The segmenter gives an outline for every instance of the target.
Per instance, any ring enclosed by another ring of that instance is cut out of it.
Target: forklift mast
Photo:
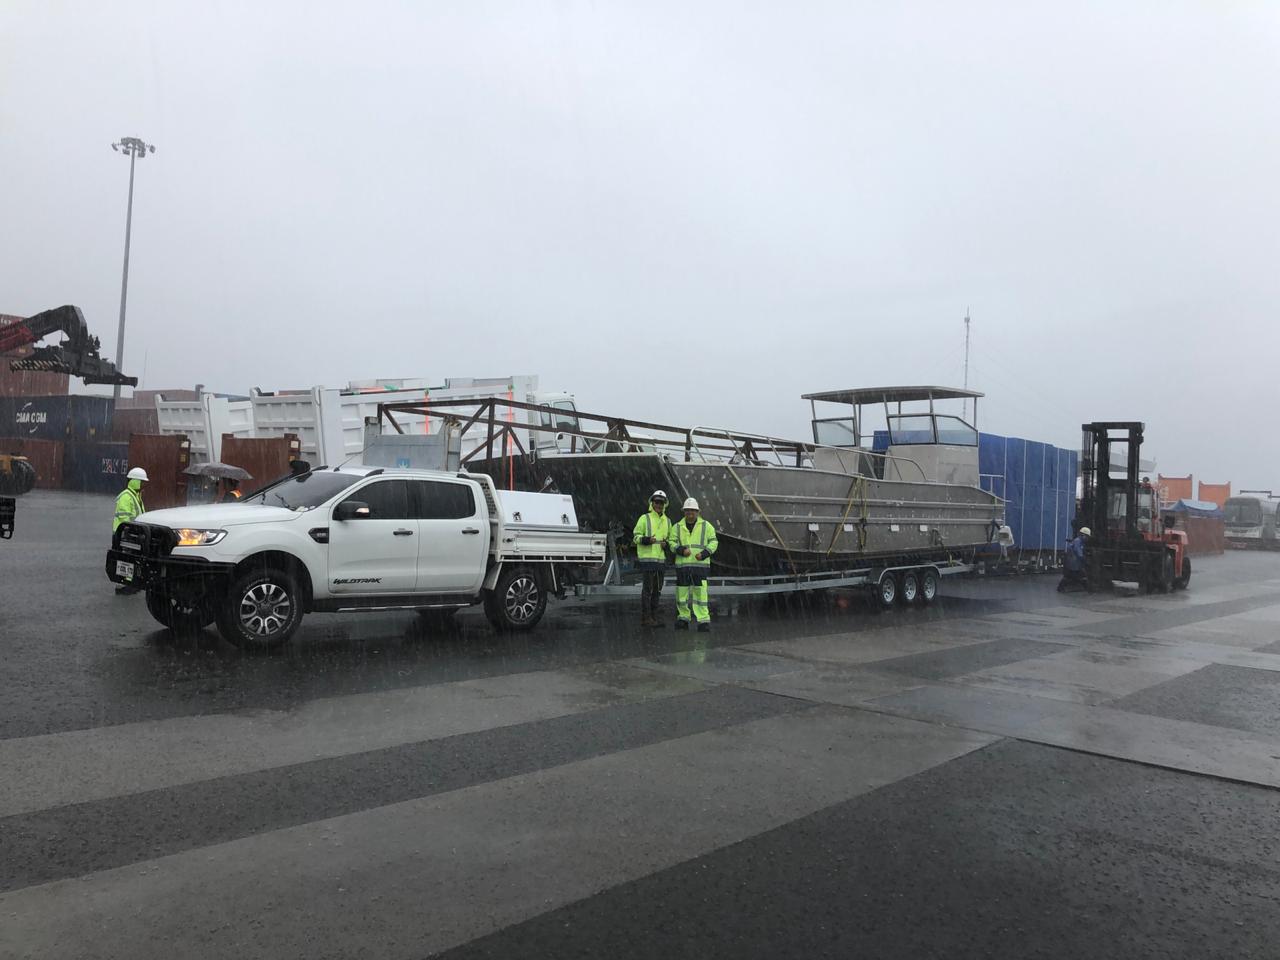
[[[1140,451],[1143,440],[1144,423],[1135,421],[1108,421],[1082,424],[1081,456],[1082,497],[1079,523],[1090,527],[1094,538],[1121,540],[1135,539],[1142,535],[1139,530]],[[1122,445],[1128,449],[1123,478],[1114,475],[1114,448]]]

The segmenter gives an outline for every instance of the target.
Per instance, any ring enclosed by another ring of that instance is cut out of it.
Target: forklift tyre
[[[1181,575],[1173,581],[1173,587],[1176,589],[1184,590],[1188,587],[1191,577],[1192,568],[1190,559],[1184,556]]]
[[[1162,558],[1160,579],[1159,584],[1159,591],[1165,594],[1169,593],[1173,590],[1175,581],[1174,574],[1174,562],[1172,557],[1167,551]]]

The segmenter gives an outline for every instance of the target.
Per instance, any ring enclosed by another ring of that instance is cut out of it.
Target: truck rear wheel
[[[233,579],[223,601],[217,609],[217,621],[219,632],[230,644],[247,649],[264,651],[278,648],[288,642],[299,627],[302,617],[302,594],[296,579],[285,570],[266,568],[248,569]]]
[[[153,618],[163,626],[176,633],[197,633],[215,620],[215,612],[212,605],[196,600],[181,598],[155,590],[147,590],[146,595],[146,605]]]
[[[505,631],[515,631],[531,629],[537,624],[545,612],[547,597],[534,571],[525,566],[506,569],[499,577],[494,590],[485,596],[484,607],[487,617],[496,628]]]

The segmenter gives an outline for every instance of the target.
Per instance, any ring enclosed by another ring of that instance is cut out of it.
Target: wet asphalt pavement
[[[0,547],[0,956],[30,957],[823,956],[912,957],[1277,957],[1280,928],[1280,554],[1198,558],[1190,591],[1163,596],[1057,594],[1052,576],[949,581],[935,606],[879,614],[857,596],[838,593],[802,604],[724,603],[710,636],[638,629],[630,602],[562,602],[532,634],[496,635],[477,609],[436,633],[411,614],[312,615],[286,652],[246,656],[210,632],[176,639],[152,621],[140,596],[116,596],[102,572],[110,498],[39,492],[20,499],[17,536]]]

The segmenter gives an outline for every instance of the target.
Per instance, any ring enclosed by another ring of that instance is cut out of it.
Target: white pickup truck
[[[289,641],[307,611],[414,609],[448,615],[462,607],[482,602],[490,620],[502,630],[530,629],[541,619],[549,594],[561,595],[606,556],[605,536],[579,532],[571,496],[497,491],[487,475],[361,467],[321,468],[273,484],[239,502],[151,511],[117,529],[105,563],[109,580],[146,590],[148,610],[164,627],[198,630],[214,622],[227,641],[243,647],[274,648]]]

